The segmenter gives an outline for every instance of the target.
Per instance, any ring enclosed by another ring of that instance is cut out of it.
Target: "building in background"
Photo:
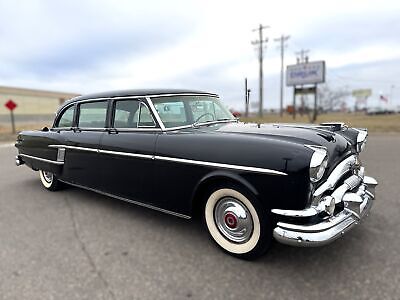
[[[13,111],[17,122],[31,122],[53,120],[55,112],[62,102],[79,95],[74,93],[59,92],[40,90],[21,88],[0,86],[0,122],[9,122],[9,112],[4,105],[7,101],[11,99],[19,106]]]

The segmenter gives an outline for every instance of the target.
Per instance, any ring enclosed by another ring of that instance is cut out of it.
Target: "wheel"
[[[272,240],[272,230],[271,219],[267,211],[264,211],[255,197],[245,196],[245,193],[236,188],[220,188],[213,191],[206,202],[205,209],[205,221],[209,232],[214,241],[225,251],[234,256],[245,259],[254,259],[265,253],[270,247]]]
[[[59,181],[53,173],[47,171],[39,170],[39,173],[41,181],[43,185],[47,190],[54,191],[59,190],[61,186],[61,182]]]

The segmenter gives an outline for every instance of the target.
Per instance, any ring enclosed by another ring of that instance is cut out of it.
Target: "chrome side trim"
[[[166,128],[159,115],[153,103],[150,98],[151,97],[147,97],[145,98],[150,109],[152,113],[155,117],[158,124],[163,131],[165,131]]]
[[[101,150],[99,148],[99,153],[114,155],[123,156],[139,158],[148,159],[154,159],[154,155],[138,154],[134,153],[122,152],[117,151]]]
[[[118,132],[162,132],[162,129],[158,127],[148,127],[130,128],[117,127],[114,129]]]
[[[62,148],[101,153],[113,155],[127,156],[146,159],[160,160],[165,161],[176,162],[188,164],[199,165],[218,168],[237,170],[274,175],[281,175],[285,176],[289,174],[282,172],[270,169],[229,164],[201,161],[187,159],[167,157],[163,156],[142,154],[114,151],[98,149],[73,146],[61,145],[49,145],[50,148]]]
[[[38,157],[25,154],[19,154],[19,156],[32,159],[40,161],[49,163],[58,165],[62,165],[65,163],[60,161],[55,161],[51,160]]]
[[[58,180],[60,181],[73,186],[91,191],[110,197],[127,202],[155,210],[172,215],[186,219],[191,219],[191,216],[189,216],[171,211],[161,208],[148,204],[136,201],[122,197],[118,196],[105,192],[92,188],[73,183],[59,179]]]
[[[243,171],[247,171],[251,172],[268,174],[277,175],[288,175],[286,173],[274,170],[262,168],[236,165],[220,163],[209,162],[178,158],[173,158],[169,157],[159,156],[156,155],[154,159],[159,160],[174,162],[197,165],[213,167],[220,168],[230,169]]]
[[[77,146],[61,145],[50,145],[47,147],[54,148],[63,148],[76,150],[92,152],[99,152],[99,149],[91,148],[81,147]]]

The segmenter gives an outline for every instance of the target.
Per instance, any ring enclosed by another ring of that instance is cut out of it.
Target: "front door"
[[[108,193],[132,200],[150,204],[154,204],[153,193],[154,169],[154,161],[153,157],[157,138],[160,131],[155,122],[151,113],[146,104],[138,99],[128,99],[126,100],[114,100],[112,104],[111,123],[110,121],[111,128],[103,136],[100,143],[100,152],[102,176],[102,188]]]

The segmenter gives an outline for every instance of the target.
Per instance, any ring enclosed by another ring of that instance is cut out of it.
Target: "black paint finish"
[[[148,204],[181,214],[190,216],[195,202],[200,200],[198,196],[210,185],[228,181],[241,185],[259,198],[266,211],[272,208],[291,209],[304,209],[308,203],[311,186],[309,178],[309,165],[313,151],[304,145],[318,145],[327,147],[329,155],[328,169],[324,177],[328,175],[336,164],[355,151],[355,136],[351,128],[335,132],[328,127],[304,126],[261,124],[248,124],[233,122],[162,132],[159,128],[145,131],[123,131],[110,128],[91,130],[80,129],[75,127],[63,129],[53,128],[49,131],[28,131],[20,133],[16,145],[20,154],[26,154],[56,161],[57,149],[47,147],[52,144],[89,148],[95,151],[67,149],[64,166],[57,166],[27,158],[22,158],[30,168],[52,171],[64,181],[84,186],[121,197]],[[282,172],[288,175],[279,175],[201,165],[166,160],[162,158],[172,158],[266,169]],[[101,150],[142,155],[144,157],[135,157],[113,153],[102,153]]]

